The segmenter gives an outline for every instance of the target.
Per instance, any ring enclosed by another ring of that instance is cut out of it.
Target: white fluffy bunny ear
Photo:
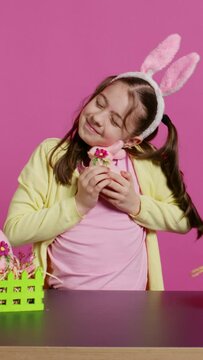
[[[196,67],[196,66],[200,59],[200,56],[196,53],[194,52],[182,57],[170,65],[163,77],[160,84],[160,88],[162,92],[162,95],[165,96],[169,95],[177,91],[183,86],[193,73]]]
[[[169,36],[156,47],[146,58],[143,63],[141,67],[141,72],[148,73],[146,74],[152,75],[158,71],[159,71],[168,65],[172,60],[179,49],[180,45],[181,38],[179,34],[173,34]]]

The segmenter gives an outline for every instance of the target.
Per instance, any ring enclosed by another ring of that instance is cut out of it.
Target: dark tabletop
[[[196,291],[190,292],[163,292],[153,291],[149,292],[135,291],[70,291],[49,290],[45,291],[45,311],[27,312],[0,313],[0,346],[51,346],[62,347],[66,346],[111,347],[203,347],[203,292]]]

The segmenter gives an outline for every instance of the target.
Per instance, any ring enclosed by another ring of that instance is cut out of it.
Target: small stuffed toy
[[[98,165],[105,166],[109,167],[112,171],[116,172],[120,172],[120,171],[116,166],[113,161],[113,160],[117,160],[125,158],[126,154],[125,150],[123,149],[122,148],[124,144],[122,140],[118,140],[117,142],[112,145],[108,147],[103,147],[97,146],[93,147],[88,151],[88,155],[91,161],[90,162],[90,166],[94,166]]]

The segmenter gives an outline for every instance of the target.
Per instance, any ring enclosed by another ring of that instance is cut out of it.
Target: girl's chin
[[[98,145],[96,146],[100,146],[97,144],[100,142],[99,139],[96,138],[98,137],[93,134],[88,132],[88,131],[81,129],[81,130],[79,129],[78,133],[81,139],[87,144],[92,147]]]
[[[113,142],[106,142],[102,140],[104,139],[99,138],[99,135],[97,138],[96,134],[93,134],[87,131],[82,128],[78,130],[78,134],[83,141],[88,145],[91,147],[97,146],[102,147],[107,147],[113,144],[111,143]]]

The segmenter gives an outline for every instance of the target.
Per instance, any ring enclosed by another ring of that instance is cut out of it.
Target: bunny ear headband
[[[140,72],[128,72],[120,74],[113,79],[112,82],[121,78],[134,77],[140,78],[146,80],[154,89],[157,99],[157,112],[155,118],[149,127],[140,135],[143,139],[149,136],[159,125],[162,119],[164,112],[164,101],[163,97],[171,94],[179,90],[183,86],[193,73],[200,58],[198,54],[194,52],[180,58],[171,64],[165,73],[159,85],[152,78],[153,74],[163,69],[172,61],[180,46],[181,37],[177,34],[172,34],[163,41],[147,56],[142,65]]]

